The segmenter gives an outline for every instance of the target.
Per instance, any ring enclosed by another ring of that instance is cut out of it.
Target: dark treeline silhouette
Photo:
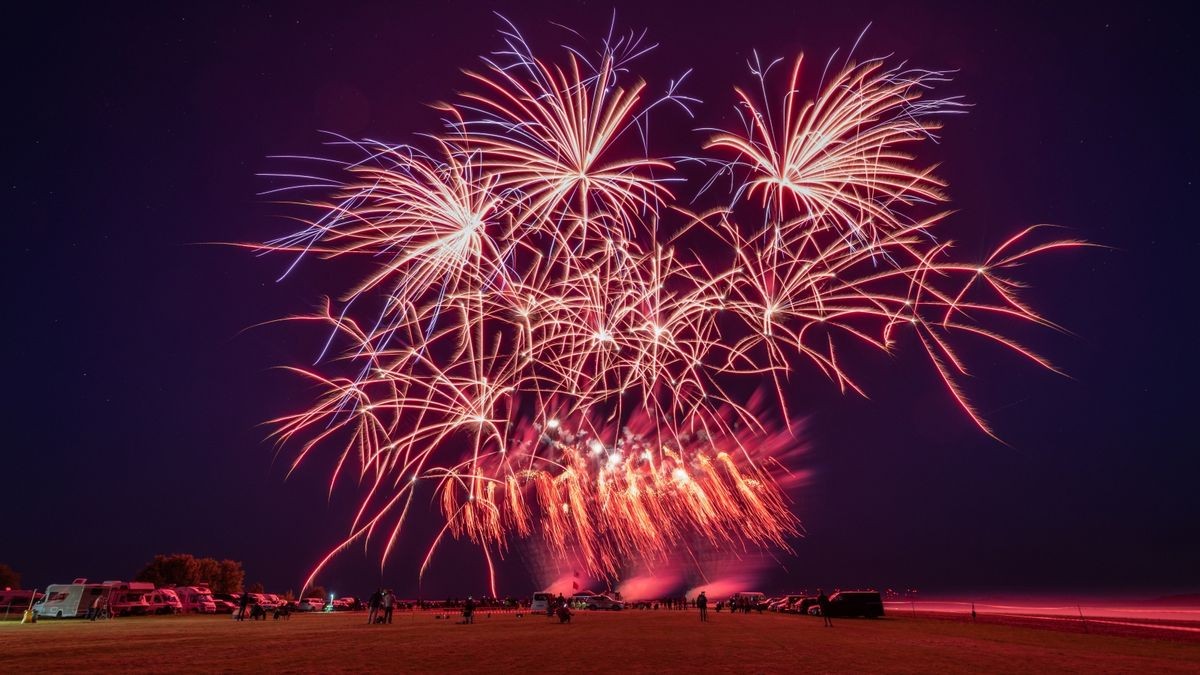
[[[241,562],[226,559],[218,561],[212,558],[197,558],[189,554],[177,554],[165,555],[159,554],[137,573],[134,580],[153,583],[157,586],[187,586],[205,584],[214,592],[235,594],[242,592],[245,575]]]

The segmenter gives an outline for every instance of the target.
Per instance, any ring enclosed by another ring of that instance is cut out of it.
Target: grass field
[[[293,616],[290,621],[234,622],[229,616],[128,618],[96,623],[77,620],[44,620],[34,625],[0,622],[0,672],[125,671],[221,671],[298,672],[302,671],[481,672],[674,672],[691,669],[706,673],[721,667],[732,673],[817,671],[924,672],[1200,672],[1200,642],[1082,634],[1018,626],[898,617],[878,620],[837,620],[835,628],[824,628],[820,619],[774,614],[739,616],[712,613],[710,623],[701,625],[695,612],[629,611],[617,613],[578,612],[572,625],[561,625],[542,616],[478,615],[475,626],[434,618],[433,614],[397,614],[393,626],[368,626],[362,613]]]

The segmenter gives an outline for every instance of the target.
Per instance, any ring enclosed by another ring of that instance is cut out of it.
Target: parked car
[[[611,597],[606,594],[592,595],[586,602],[584,606],[590,610],[620,610],[624,608],[624,603]]]
[[[783,610],[786,613],[793,613],[805,615],[810,614],[810,610],[817,605],[817,597],[813,596],[806,596],[795,602],[787,608]]]
[[[248,605],[260,605],[265,609],[272,610],[276,608],[277,604],[272,602],[264,593],[248,593]]]
[[[305,612],[316,612],[323,611],[325,604],[324,598],[314,597],[309,598],[305,598],[298,603],[297,607],[298,611]]]
[[[240,604],[240,594],[228,593],[213,593],[214,602],[216,606],[217,613],[230,613],[238,611]],[[228,606],[228,611],[223,607]]]
[[[880,594],[876,591],[839,591],[829,597],[829,616],[834,617],[857,617],[876,618],[884,616],[884,610]],[[808,610],[810,615],[821,616],[821,607],[815,604]]]
[[[214,608],[214,612],[220,614],[232,614],[238,610],[239,604],[233,601],[215,597],[213,598]]]
[[[787,595],[768,605],[768,610],[779,612],[787,612],[792,605],[797,602],[803,600],[804,596],[800,595]]]

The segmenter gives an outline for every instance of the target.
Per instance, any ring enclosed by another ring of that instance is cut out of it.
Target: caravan
[[[34,605],[34,612],[39,617],[67,618],[78,617],[85,617],[97,598],[101,599],[102,604],[107,604],[109,597],[110,587],[105,584],[89,584],[85,578],[77,578],[70,584],[53,584],[48,587],[42,600]]]
[[[146,594],[145,598],[148,603],[148,612],[156,614],[179,614],[183,612],[182,604],[174,590],[165,588],[161,588]]]
[[[113,616],[145,615],[150,611],[146,596],[154,591],[155,587],[152,583],[142,582],[130,582],[108,581],[103,584],[109,587],[109,608]]]
[[[196,586],[187,586],[183,587],[177,587],[173,589],[178,597],[183,613],[195,613],[212,614],[216,613],[216,605],[212,593],[208,588]]]

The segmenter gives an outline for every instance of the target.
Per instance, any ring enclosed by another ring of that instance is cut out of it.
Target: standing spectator
[[[235,620],[240,621],[244,621],[248,604],[249,604],[249,594],[244,590],[239,599],[239,610]]]
[[[472,596],[469,596],[464,605],[463,610],[464,624],[473,624],[473,616],[475,609],[475,603]]]
[[[707,622],[707,598],[704,591],[701,592],[696,599],[696,604],[699,609],[700,617],[701,622]]]
[[[381,604],[383,612],[383,622],[391,625],[394,606],[394,595],[391,589],[388,589],[383,592],[382,597]]]
[[[369,612],[368,617],[368,625],[375,623],[379,613],[379,609],[382,601],[382,593],[381,589],[377,589],[369,598],[368,603]]]
[[[830,614],[831,604],[829,598],[824,594],[823,590],[818,589],[818,603],[824,622],[824,626],[829,627],[833,626]]]

